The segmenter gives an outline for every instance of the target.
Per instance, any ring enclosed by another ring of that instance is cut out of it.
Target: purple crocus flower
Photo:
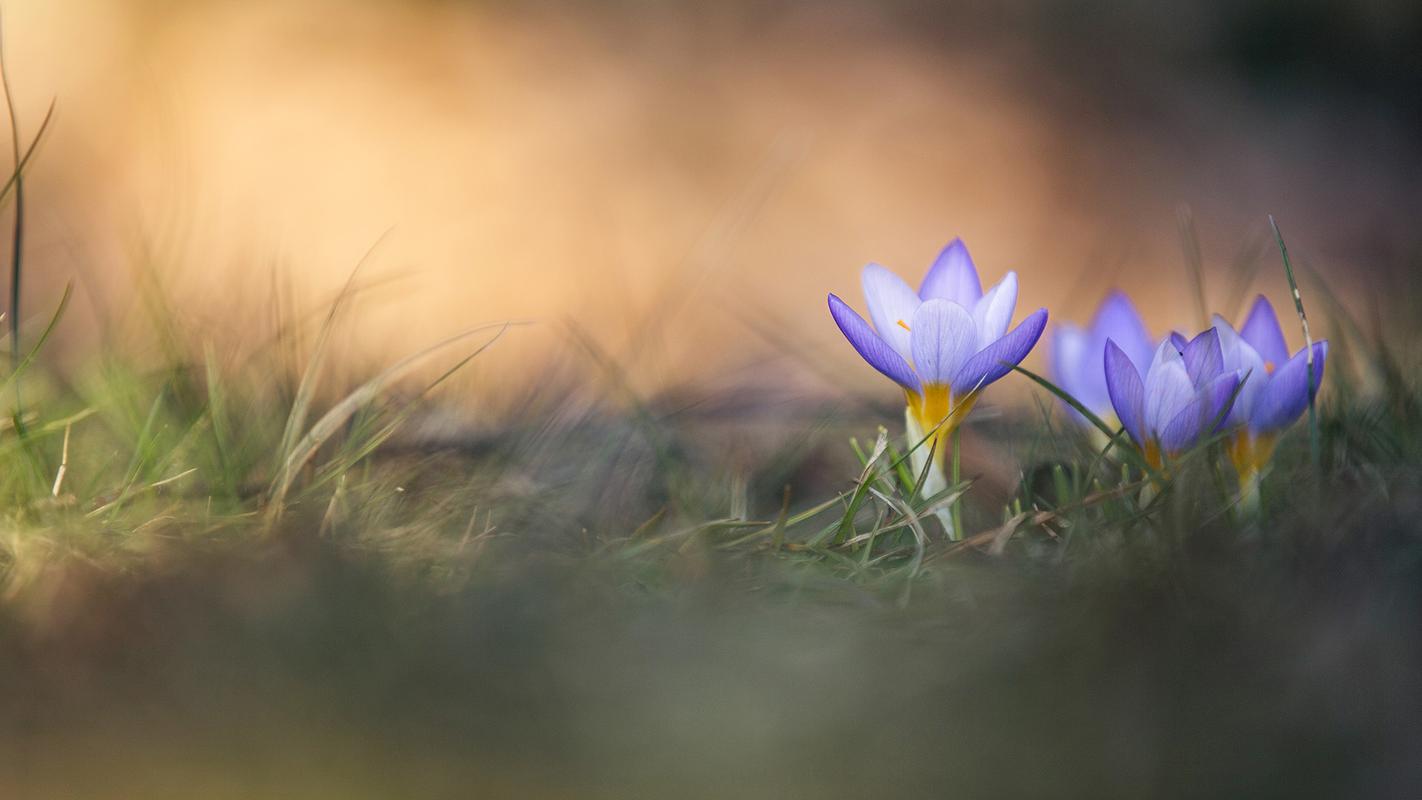
[[[1244,382],[1225,425],[1235,431],[1228,441],[1227,449],[1242,481],[1247,482],[1257,476],[1272,456],[1279,435],[1303,414],[1311,399],[1310,389],[1316,392],[1322,380],[1328,345],[1326,339],[1312,344],[1313,382],[1309,381],[1309,349],[1302,348],[1290,358],[1276,313],[1267,298],[1258,296],[1238,333],[1226,320],[1216,316],[1213,322],[1220,334],[1224,368],[1239,375]]]
[[[1103,365],[1107,340],[1114,341],[1123,351],[1138,371],[1149,368],[1156,348],[1141,317],[1127,296],[1119,291],[1112,291],[1101,303],[1087,327],[1083,328],[1069,323],[1058,323],[1054,329],[1051,345],[1051,363],[1052,381],[1099,418],[1111,421],[1115,416],[1108,390]],[[1072,417],[1085,423],[1085,418],[1073,412]]]
[[[1109,396],[1117,417],[1149,463],[1158,468],[1163,465],[1163,457],[1175,456],[1190,449],[1203,437],[1220,429],[1241,378],[1235,371],[1225,369],[1220,334],[1212,328],[1178,348],[1177,340],[1167,339],[1157,348],[1144,377],[1123,349],[1112,340],[1107,341],[1104,357],[1104,370]]]
[[[907,401],[906,417],[912,442],[930,439],[915,455],[932,451],[940,471],[944,447],[936,445],[962,422],[983,388],[1004,376],[1027,355],[1040,337],[1047,321],[1047,311],[1040,308],[1009,332],[1018,292],[1016,273],[1010,272],[996,285],[984,293],[975,265],[962,241],[956,238],[938,256],[917,292],[887,268],[873,263],[863,268],[862,281],[872,326],[833,293],[828,296],[829,310],[848,341],[869,364],[903,388]]]

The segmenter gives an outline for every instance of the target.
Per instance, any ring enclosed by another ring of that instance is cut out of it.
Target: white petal
[[[1160,359],[1158,352],[1157,361],[1147,375],[1144,384],[1145,402],[1144,427],[1149,434],[1158,434],[1195,396],[1196,390],[1182,361],[1178,356],[1174,359]]]
[[[1014,311],[1018,293],[1017,275],[1011,271],[978,301],[973,310],[973,318],[979,333],[978,348],[984,348],[1002,337],[1007,331]]]
[[[917,293],[898,276],[883,266],[876,264],[869,264],[863,269],[862,282],[870,317],[877,332],[897,352],[906,359],[911,359],[911,341],[908,327],[921,302]]]

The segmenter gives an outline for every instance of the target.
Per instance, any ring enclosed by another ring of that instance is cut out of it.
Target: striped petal
[[[883,266],[871,263],[864,268],[862,275],[862,283],[870,318],[880,337],[885,341],[904,359],[911,358],[911,339],[908,327],[921,301],[916,293],[897,275]]]
[[[1128,433],[1138,446],[1146,446],[1146,433],[1143,426],[1144,410],[1144,388],[1139,372],[1127,354],[1113,340],[1107,339],[1104,357],[1104,375],[1111,404]]]
[[[960,238],[955,238],[941,252],[931,267],[920,287],[919,294],[922,299],[944,299],[956,302],[965,308],[973,309],[982,296],[981,284],[977,271],[965,245]]]
[[[1022,361],[1035,345],[1044,330],[1047,320],[1047,309],[1038,309],[1010,332],[973,355],[960,369],[952,384],[958,390],[964,392],[983,387],[996,381],[1011,371],[1013,367]]]
[[[857,352],[874,368],[906,389],[916,392],[921,392],[920,383],[907,361],[882,339],[861,316],[835,295],[829,294],[828,299],[830,312],[842,332]]]
[[[927,384],[950,384],[962,364],[977,350],[977,330],[972,317],[962,306],[948,300],[934,299],[922,303],[913,317],[911,340],[914,367],[920,379]]]
[[[1212,328],[1194,337],[1181,351],[1182,359],[1192,383],[1196,386],[1201,386],[1219,376],[1223,368],[1223,356],[1218,332]]]
[[[1235,373],[1229,372],[1218,376],[1200,391],[1159,431],[1160,448],[1167,453],[1177,453],[1187,450],[1197,442],[1201,436],[1213,433],[1227,414],[1228,406],[1240,379]]]

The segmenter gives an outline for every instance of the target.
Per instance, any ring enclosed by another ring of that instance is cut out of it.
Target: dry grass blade
[[[315,454],[357,411],[371,402],[386,388],[407,374],[426,357],[452,344],[493,328],[499,328],[499,332],[485,346],[491,345],[508,328],[510,323],[494,323],[476,327],[447,338],[402,359],[358,387],[332,408],[295,444],[287,455],[270,491],[268,514],[269,521],[279,519],[283,505],[296,474]]]
[[[1202,253],[1197,232],[1194,224],[1192,210],[1187,206],[1182,206],[1177,212],[1177,222],[1182,244],[1182,249],[1193,290],[1196,309],[1200,330],[1208,329],[1210,323],[1210,313],[1206,293]]]
[[[320,331],[311,359],[303,373],[284,430],[279,454],[283,462],[290,456],[306,420],[317,383],[322,372],[329,349],[330,338],[342,311],[350,302],[357,276],[391,231],[387,230],[368,250],[352,270],[334,301]]]
[[[1008,540],[1023,525],[1039,526],[1063,517],[1067,513],[1090,507],[1114,498],[1118,498],[1140,489],[1150,483],[1150,479],[1144,479],[1091,494],[1074,503],[1050,511],[1020,512],[1007,520],[1003,524],[970,536],[935,554],[931,559],[949,557],[971,549],[987,547],[992,555],[1001,555]]]
[[[15,366],[13,370],[0,384],[0,391],[4,391],[33,363],[41,349],[53,333],[66,310],[72,295],[73,284],[66,284],[59,303],[39,338],[25,355]]]

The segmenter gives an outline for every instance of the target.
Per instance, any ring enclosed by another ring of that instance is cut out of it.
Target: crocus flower
[[[1212,328],[1179,347],[1177,339],[1167,339],[1157,348],[1144,377],[1123,349],[1112,340],[1107,341],[1104,358],[1104,370],[1109,396],[1117,417],[1152,466],[1163,466],[1162,456],[1173,457],[1191,449],[1201,438],[1219,430],[1230,407],[1241,377],[1234,371],[1225,369],[1220,334]]]
[[[928,439],[913,455],[920,471],[927,453],[934,452],[934,461],[925,490],[930,494],[947,486],[942,473],[943,442],[969,412],[982,389],[1010,372],[1028,353],[1040,337],[1047,320],[1046,309],[1037,310],[1009,332],[1018,292],[1017,276],[1011,271],[985,294],[976,269],[965,245],[956,238],[938,256],[917,292],[887,268],[873,263],[863,269],[862,282],[872,326],[833,293],[828,296],[829,310],[848,341],[870,365],[902,387],[907,401],[906,417],[912,446]]]
[[[1115,290],[1103,300],[1086,328],[1067,323],[1057,323],[1053,332],[1050,364],[1053,382],[1096,416],[1108,421],[1116,419],[1108,391],[1103,363],[1107,340],[1114,341],[1123,351],[1138,371],[1149,368],[1156,348],[1139,314],[1125,294]],[[1085,422],[1085,418],[1073,413],[1075,419]]]
[[[1267,299],[1259,295],[1238,332],[1223,319],[1216,316],[1213,323],[1220,334],[1224,368],[1237,373],[1244,382],[1225,425],[1234,431],[1227,441],[1227,450],[1243,484],[1254,479],[1271,458],[1279,435],[1304,412],[1322,380],[1327,352],[1327,340],[1312,344],[1313,380],[1309,381],[1309,349],[1302,348],[1290,358],[1276,313]]]

